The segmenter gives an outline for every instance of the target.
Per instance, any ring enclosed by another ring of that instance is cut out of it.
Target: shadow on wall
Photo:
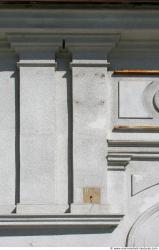
[[[37,227],[31,228],[12,228],[0,229],[0,237],[15,236],[28,236],[49,235],[62,235],[87,234],[107,234],[112,233],[115,228],[116,227],[111,226],[107,228],[82,228],[84,227],[76,228],[73,227],[69,228],[64,227],[62,228],[41,228]]]
[[[0,72],[7,71],[15,71],[17,69],[16,62],[18,62],[18,60],[19,60],[17,56],[13,54],[13,55],[11,54],[10,56],[2,55],[0,55]]]

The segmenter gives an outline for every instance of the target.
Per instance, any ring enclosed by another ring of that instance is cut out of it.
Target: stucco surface
[[[158,69],[159,19],[158,10],[141,10],[140,12],[133,10],[97,9],[42,9],[0,9],[0,246],[143,246],[158,246],[158,237],[159,165],[158,102],[159,80],[158,75],[114,75],[113,70],[118,69]],[[95,204],[93,197],[85,204],[84,189],[98,189],[100,199]],[[124,125],[128,130],[123,130]]]

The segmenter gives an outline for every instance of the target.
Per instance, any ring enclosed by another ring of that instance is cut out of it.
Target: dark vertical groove
[[[73,105],[72,86],[72,71],[70,68],[71,56],[69,52],[65,47],[64,40],[63,41],[63,47],[58,51],[56,55],[57,67],[57,71],[66,71],[65,77],[67,82],[67,98],[68,118],[68,200],[69,208],[71,204],[72,202],[73,204]],[[70,210],[70,208],[68,210],[67,212],[71,211]]]
[[[19,72],[18,69],[15,75],[15,169],[15,204],[16,204],[20,202],[20,85],[19,76]]]
[[[72,70],[70,69],[68,69],[67,86],[67,96],[68,114],[68,200],[69,204],[73,203],[73,97],[72,80]]]

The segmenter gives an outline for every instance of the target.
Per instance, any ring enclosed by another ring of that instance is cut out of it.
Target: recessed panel
[[[149,82],[145,81],[133,81],[127,80],[129,81],[120,81],[118,87],[118,104],[119,118],[151,118],[144,104],[144,91]]]

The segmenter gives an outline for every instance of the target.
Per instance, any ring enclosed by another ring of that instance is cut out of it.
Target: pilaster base
[[[54,205],[48,204],[41,204],[35,205],[37,204],[33,205],[35,204],[32,205],[28,204],[17,204],[17,208],[16,210],[17,214],[56,214],[65,213],[68,208],[68,206],[67,204],[61,205],[52,204]]]
[[[0,215],[3,215],[10,214],[14,211],[15,207],[15,206],[13,203],[12,205],[4,204],[5,205],[0,205]]]

